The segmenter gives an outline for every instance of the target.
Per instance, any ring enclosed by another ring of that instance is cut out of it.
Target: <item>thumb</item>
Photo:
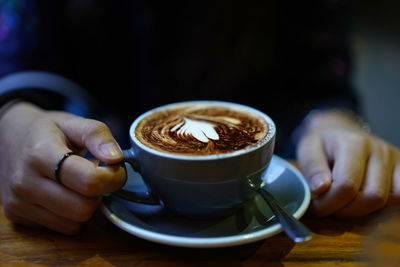
[[[65,113],[60,113],[56,120],[56,122],[61,131],[65,134],[69,141],[75,146],[87,148],[96,158],[103,162],[111,164],[119,162],[123,159],[123,154],[121,149],[108,128],[104,123],[96,120],[88,119]]]
[[[311,191],[314,195],[318,195],[323,193],[329,188],[332,181],[332,176],[331,171],[328,164],[328,160],[323,145],[322,140],[319,135],[315,134],[308,134],[299,142],[296,153],[297,160],[304,174],[310,185]]]

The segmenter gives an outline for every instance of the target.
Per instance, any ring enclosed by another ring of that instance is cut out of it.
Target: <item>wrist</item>
[[[329,110],[312,110],[306,117],[302,123],[305,131],[315,130],[336,129],[341,129],[358,130],[367,132],[371,132],[369,125],[358,115],[352,111],[346,110],[340,110],[333,109]]]
[[[8,102],[0,108],[0,128],[6,127],[5,125],[8,121],[12,121],[31,120],[38,115],[44,111],[41,108],[33,104],[19,99],[15,99]]]
[[[303,120],[299,126],[295,129],[292,135],[291,140],[295,145],[301,140],[303,136],[310,132],[323,131],[329,130],[344,129],[356,131],[362,131],[368,133],[371,131],[369,125],[359,116],[355,113],[349,110],[341,110],[337,109],[321,110],[316,109],[309,112],[307,116]]]
[[[1,147],[7,150],[8,149],[14,147],[18,147],[23,141],[26,137],[26,135],[29,131],[30,127],[43,112],[41,109],[34,105],[27,102],[19,101],[11,104],[7,107],[2,107],[5,109],[3,115],[0,120],[0,137]]]
[[[0,108],[0,122],[2,118],[14,105],[15,105],[20,102],[22,101],[18,99],[14,99],[14,100],[9,101],[6,103],[1,107]]]

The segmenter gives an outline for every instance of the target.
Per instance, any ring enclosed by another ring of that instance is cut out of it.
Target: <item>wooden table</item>
[[[80,235],[76,236],[66,236],[44,229],[27,228],[13,224],[6,219],[1,210],[0,215],[0,266],[6,265],[51,266],[190,266],[308,266],[322,265],[327,266],[364,266],[368,263],[388,261],[386,265],[369,265],[373,266],[400,266],[400,213],[380,213],[356,220],[346,221],[329,218],[318,219],[305,216],[301,219],[313,231],[313,239],[307,242],[295,244],[282,233],[261,241],[245,245],[227,248],[205,249],[181,248],[157,244],[137,238],[119,229],[106,219],[100,211],[96,212],[94,216]]]

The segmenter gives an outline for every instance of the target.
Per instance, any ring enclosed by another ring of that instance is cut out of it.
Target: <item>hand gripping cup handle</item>
[[[150,188],[147,184],[145,180],[142,180],[146,183],[147,191],[130,191],[122,188],[117,191],[113,192],[112,194],[122,199],[135,202],[142,204],[153,205],[162,205],[162,204],[158,196],[152,192]],[[134,152],[132,148],[131,149],[123,150],[124,158],[123,163],[128,163],[133,167],[134,171],[140,173],[140,167]],[[127,179],[129,179],[128,171],[127,173]]]

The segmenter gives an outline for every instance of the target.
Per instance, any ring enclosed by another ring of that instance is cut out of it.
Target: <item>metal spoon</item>
[[[265,189],[264,190],[265,184],[263,180],[256,182],[249,178],[248,181],[249,185],[260,194],[267,203],[277,218],[279,222],[282,226],[287,235],[295,242],[302,242],[310,240],[312,238],[312,234],[310,230],[303,224],[289,213],[283,206],[281,206],[274,196]],[[123,199],[140,203],[148,204],[153,205],[160,205],[160,200],[157,198],[146,192],[146,193],[142,195],[125,190],[121,189],[113,193],[115,195]]]
[[[312,232],[302,223],[294,217],[278,202],[274,196],[265,189],[263,188],[265,184],[262,180],[261,184],[255,185],[251,179],[249,179],[249,183],[251,187],[257,191],[263,198],[267,203],[277,218],[283,229],[290,239],[291,238],[294,242],[302,242],[310,240],[312,237]]]

